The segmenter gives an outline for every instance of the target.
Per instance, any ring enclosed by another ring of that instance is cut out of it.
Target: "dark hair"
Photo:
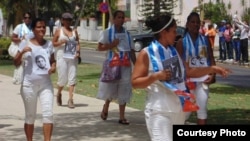
[[[31,19],[31,15],[32,16],[30,12],[25,12],[23,15],[24,18],[27,13],[30,17]]]
[[[153,31],[151,32],[156,32],[160,30],[170,21],[171,17],[171,15],[169,14],[160,14],[162,15],[158,15],[151,17],[153,16],[148,17],[145,22],[145,25]],[[174,18],[171,23],[165,28],[165,30],[169,30],[172,27],[176,25],[176,21]],[[157,34],[159,33],[155,34],[156,39],[160,38],[159,37],[159,34]]]
[[[187,26],[188,21],[189,23],[192,17],[197,17],[200,21],[200,15],[196,12],[192,12],[188,15],[186,23]],[[184,34],[186,34],[188,32],[188,28],[186,27]]]
[[[44,56],[40,55],[37,55],[35,58],[36,63],[40,57],[41,58],[44,60],[45,60]]]
[[[113,18],[115,18],[118,14],[119,13],[123,13],[121,14],[125,15],[124,11],[118,10],[116,10],[113,14]]]
[[[37,23],[42,21],[42,22],[46,23],[45,19],[39,18],[37,18],[33,20],[31,24],[31,29],[34,29],[35,28]]]

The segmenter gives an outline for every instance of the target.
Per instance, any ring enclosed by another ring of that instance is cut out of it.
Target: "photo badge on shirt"
[[[68,40],[65,44],[63,57],[66,58],[70,59],[74,59],[76,54],[76,50],[77,42],[75,41],[70,41],[72,40],[69,41]]]
[[[33,55],[32,54],[33,66],[33,73],[41,75],[46,74],[48,74],[48,70],[50,69],[50,64],[48,54],[46,51],[41,49],[42,50],[37,51],[39,52],[32,53]]]

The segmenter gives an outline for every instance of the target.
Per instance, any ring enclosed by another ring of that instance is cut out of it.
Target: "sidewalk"
[[[119,113],[118,112],[118,105],[115,103],[111,103],[110,106],[109,116],[107,121],[103,121],[100,117],[100,112],[102,109],[104,101],[94,98],[87,97],[79,94],[74,94],[74,101],[76,108],[74,109],[69,109],[66,104],[67,102],[68,94],[65,90],[63,93],[63,106],[56,106],[56,97],[54,100],[54,129],[52,137],[52,141],[150,141],[147,131],[143,111],[127,107],[126,110],[126,118],[130,121],[130,125],[122,125],[118,124]],[[23,128],[24,120],[24,108],[22,100],[19,91],[20,85],[12,85],[12,78],[8,76],[2,75],[0,74],[0,91],[1,96],[0,103],[1,110],[0,111],[0,141],[22,141],[26,140]],[[41,118],[41,112],[40,105],[39,101],[38,104],[37,119],[35,125],[34,135],[33,137],[34,141],[43,141],[43,136]]]

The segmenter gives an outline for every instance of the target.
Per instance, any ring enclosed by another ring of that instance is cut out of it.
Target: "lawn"
[[[250,88],[242,88],[226,85],[216,84],[212,84],[210,91],[208,107],[209,113],[208,112],[209,118],[208,123],[211,124],[250,124]],[[77,77],[78,81],[75,92],[76,93],[84,95],[91,97],[96,97],[98,86],[98,80],[100,75],[101,65],[85,64],[78,65],[78,70]],[[127,106],[142,110],[143,110],[145,97],[145,91],[143,90],[133,89],[133,97],[131,103]],[[0,60],[0,73],[5,75],[12,76],[14,67],[12,61],[8,60]],[[52,78],[54,86],[56,87],[56,78],[57,78],[56,74],[52,74]],[[193,113],[190,119],[190,122],[195,122],[195,113]]]

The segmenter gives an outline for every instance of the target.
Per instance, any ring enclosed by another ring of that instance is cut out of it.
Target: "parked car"
[[[135,51],[139,52],[139,51],[145,47],[147,47],[154,38],[154,36],[152,34],[148,33],[143,33],[139,34],[131,34],[132,38],[134,42],[135,47]],[[177,35],[175,41],[176,41],[181,38],[183,37],[185,31],[185,27],[179,26],[177,26]]]

